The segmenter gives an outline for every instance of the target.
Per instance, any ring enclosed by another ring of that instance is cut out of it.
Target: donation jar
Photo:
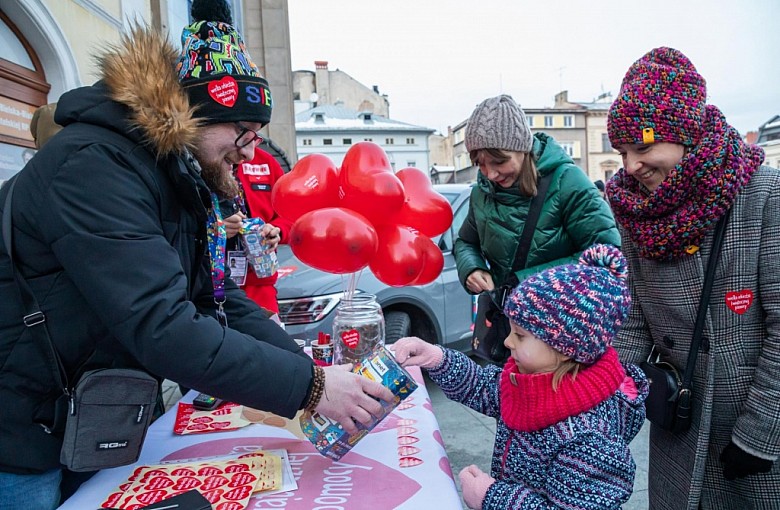
[[[342,299],[336,310],[333,325],[333,364],[344,364],[357,362],[365,358],[375,349],[385,344],[385,324],[382,310],[374,295],[361,293]]]

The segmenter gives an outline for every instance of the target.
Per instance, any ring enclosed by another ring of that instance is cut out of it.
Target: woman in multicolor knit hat
[[[405,366],[422,366],[448,397],[497,420],[496,435],[490,476],[473,465],[462,469],[460,476],[464,501],[473,509],[527,509],[554,508],[605,510],[619,508],[632,494],[636,467],[628,446],[645,421],[644,403],[649,384],[638,366],[622,366],[611,344],[629,312],[631,300],[626,281],[626,260],[616,247],[600,244],[586,249],[577,263],[550,268],[523,280],[508,298],[504,310],[510,321],[511,332],[503,342],[512,354],[503,368],[493,365],[482,367],[460,352],[433,345],[414,337],[401,339],[394,344],[396,358]]]
[[[653,348],[678,369],[685,369],[716,224],[730,210],[693,378],[692,428],[678,435],[653,425],[650,436],[649,496],[651,509],[780,509],[780,387],[780,171],[763,165],[763,149],[746,144],[717,107],[706,103],[706,82],[686,56],[674,49],[663,47],[651,50],[630,67],[607,117],[610,142],[622,154],[624,166],[607,185],[607,194],[622,235],[635,305],[614,345],[625,363],[635,363],[646,359]]]

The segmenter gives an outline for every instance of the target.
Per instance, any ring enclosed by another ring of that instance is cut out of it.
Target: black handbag
[[[675,433],[687,432],[691,424],[692,380],[713,284],[715,268],[719,258],[724,234],[730,210],[718,222],[714,235],[712,250],[708,261],[690,349],[684,373],[681,375],[679,370],[670,363],[661,360],[654,344],[647,361],[640,362],[640,367],[645,373],[650,383],[650,391],[645,403],[647,419],[660,428]]]
[[[492,291],[480,293],[477,298],[477,309],[472,340],[473,355],[494,363],[504,363],[509,356],[509,350],[504,346],[504,342],[510,331],[509,319],[503,313],[504,302],[510,293],[519,283],[515,271],[525,268],[532,238],[535,230],[552,176],[551,172],[538,180],[537,194],[531,199],[528,216],[524,224],[514,261],[510,274],[504,284]]]

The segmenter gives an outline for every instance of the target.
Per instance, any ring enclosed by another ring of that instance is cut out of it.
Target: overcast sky
[[[502,93],[511,94],[523,107],[552,107],[556,92],[568,89],[570,101],[589,102],[604,91],[617,95],[622,77],[633,62],[655,46],[673,46],[687,55],[708,82],[708,102],[721,108],[729,121],[743,134],[780,113],[780,1],[776,0],[467,0],[289,0],[292,70],[314,70],[314,60],[328,60],[330,70],[340,69],[368,87],[375,85],[389,98],[391,119],[445,131],[466,119],[482,99]]]

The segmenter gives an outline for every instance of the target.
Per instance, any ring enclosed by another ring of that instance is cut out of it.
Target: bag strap
[[[519,282],[517,277],[515,271],[525,268],[531,243],[546,195],[550,183],[552,179],[553,172],[543,176],[538,180],[537,193],[531,200],[528,216],[524,224],[510,274],[504,285],[514,288]]]
[[[692,380],[707,314],[713,284],[715,269],[718,262],[723,242],[724,233],[730,216],[731,211],[729,209],[721,218],[718,223],[715,230],[711,252],[707,264],[702,291],[689,354],[682,382],[682,390],[688,390],[691,386]]]
[[[14,176],[11,180],[3,209],[2,237],[10,260],[10,265],[19,291],[25,314],[22,318],[25,327],[30,328],[30,332],[34,338],[38,338],[42,345],[53,374],[55,383],[59,384],[65,395],[69,395],[67,376],[60,357],[52,342],[46,326],[46,318],[26,280],[19,271],[16,265],[13,254],[12,207],[13,190],[18,176]]]

